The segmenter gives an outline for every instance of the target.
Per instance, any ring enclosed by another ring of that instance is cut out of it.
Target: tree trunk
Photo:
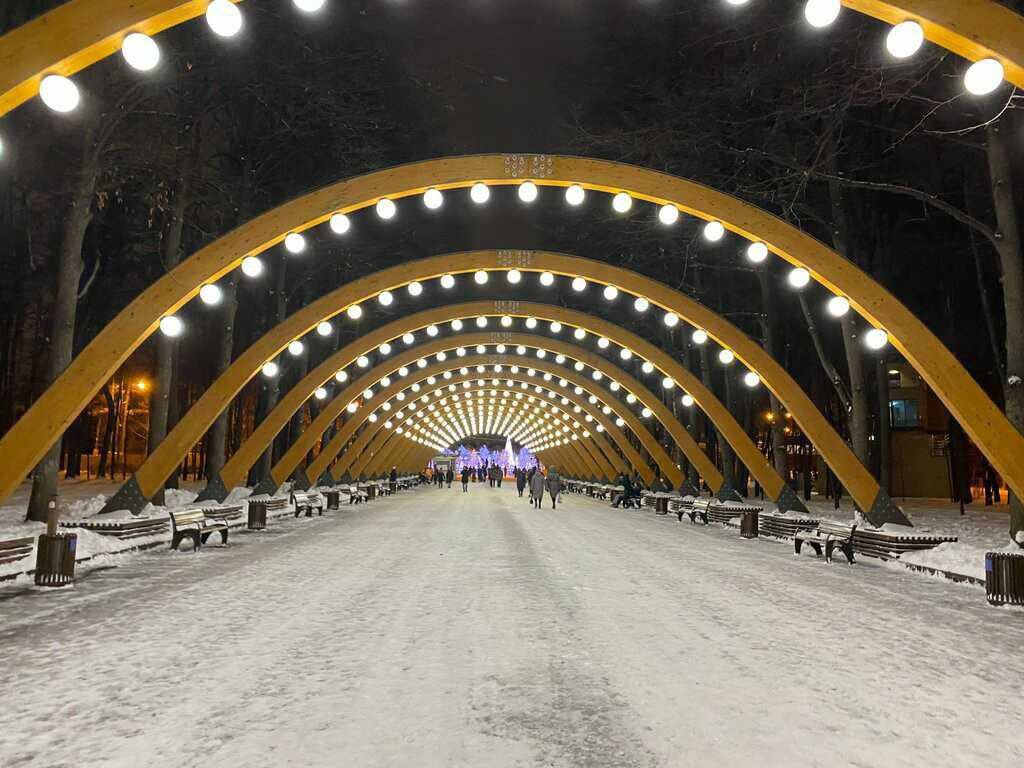
[[[987,151],[993,200],[1000,238],[998,250],[1001,268],[1006,330],[1006,352],[1004,390],[1006,416],[1018,431],[1024,432],[1024,266],[1022,262],[1020,223],[1015,204],[1012,174],[1012,162],[1004,130],[1008,122],[1004,117],[1003,121],[989,124],[987,128]],[[1016,496],[1010,493],[1010,536],[1024,547],[1024,507]]]
[[[85,235],[92,218],[92,204],[95,193],[98,169],[95,142],[95,128],[90,128],[83,137],[81,166],[74,178],[63,223],[56,275],[56,289],[52,315],[52,325],[45,367],[44,386],[49,387],[69,365],[73,355],[79,284],[83,268],[82,249]],[[57,475],[61,452],[61,441],[58,439],[37,466],[34,473],[30,500],[26,519],[41,522],[46,520],[48,503],[57,493]]]
[[[168,430],[168,420],[171,394],[176,384],[174,374],[176,369],[175,360],[179,341],[161,333],[157,335],[157,348],[155,372],[150,404],[148,439],[148,452],[152,453],[166,437]],[[167,221],[161,244],[161,260],[166,271],[170,272],[180,262],[184,217],[190,199],[189,186],[190,163],[186,163],[186,168],[172,186],[172,199]],[[165,483],[153,497],[153,504],[164,506],[164,493]]]
[[[890,400],[888,368],[887,362],[883,355],[878,357],[876,368],[877,393],[879,413],[878,446],[879,471],[878,478],[881,489],[891,496],[891,445],[890,412],[889,404]]]
[[[221,313],[221,321],[218,326],[220,330],[214,376],[218,377],[230,366],[233,354],[235,321],[238,304],[237,297],[237,279],[231,275],[223,285],[223,301]],[[219,474],[226,461],[226,449],[230,408],[225,408],[219,414],[210,430],[206,453],[206,477],[208,481]]]
[[[110,389],[110,383],[108,382],[101,391],[107,404],[107,415],[104,429],[104,433],[101,445],[99,463],[97,471],[97,478],[105,476],[110,459],[110,455],[113,443],[114,426],[116,416],[115,412],[116,408],[115,401]]]
[[[776,360],[781,359],[775,319],[771,280],[767,269],[763,268],[757,271],[761,291],[763,314],[762,324],[765,348],[770,357]],[[788,479],[788,464],[786,448],[784,410],[781,404],[774,394],[769,395],[772,416],[770,423],[772,462],[777,473],[784,479]]]

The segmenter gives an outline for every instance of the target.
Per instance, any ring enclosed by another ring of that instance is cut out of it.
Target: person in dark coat
[[[628,475],[621,471],[614,483],[618,486],[622,486],[623,490],[620,495],[616,497],[611,506],[617,508],[629,498],[632,494],[632,484]]]
[[[523,492],[526,486],[526,473],[520,468],[518,468],[515,473],[516,481],[516,485],[519,497],[523,497]]]
[[[552,505],[552,509],[555,508],[561,488],[561,482],[560,477],[554,467],[549,467],[548,474],[546,480],[546,487],[551,497]]]
[[[446,482],[447,487],[450,488],[452,483],[454,479],[454,468],[450,465],[447,471],[445,476]]]
[[[535,508],[540,509],[545,487],[545,479],[543,474],[539,471],[535,471],[530,481],[531,498]]]
[[[468,486],[470,478],[471,471],[469,467],[464,466],[461,473],[461,477],[462,489],[464,493],[468,492]]]

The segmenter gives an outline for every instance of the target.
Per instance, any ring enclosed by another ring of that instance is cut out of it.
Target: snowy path
[[[0,591],[0,766],[379,766],[1020,765],[1024,758],[1023,720],[999,701],[1019,700],[1024,667],[1020,651],[1024,612],[987,608],[982,592],[867,562],[852,567],[793,557],[782,543],[741,541],[734,531],[701,527],[569,497],[557,512],[532,510],[507,487],[420,491],[319,519],[288,521],[263,534],[239,534],[228,550],[211,548],[197,556],[159,551],[134,558],[121,568],[92,574],[68,592]]]

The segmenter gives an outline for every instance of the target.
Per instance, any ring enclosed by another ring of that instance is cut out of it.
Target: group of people
[[[540,508],[545,492],[551,500],[552,508],[556,507],[562,488],[561,479],[554,467],[549,467],[546,474],[536,467],[531,467],[528,471],[518,467],[515,471],[516,488],[521,498],[528,489],[530,502],[536,508]],[[500,487],[505,472],[497,464],[482,468],[461,467],[460,478],[463,492],[467,493],[470,481],[474,479],[481,481],[485,478],[489,481],[490,487]],[[446,486],[450,488],[455,476],[454,468],[450,465],[446,467],[427,467],[421,475],[424,481],[441,488]]]
[[[634,472],[632,478],[625,472],[620,472],[615,481],[615,485],[623,487],[623,492],[612,500],[612,506],[618,508],[623,504],[628,504],[631,500],[640,498],[645,489],[645,485],[638,472]],[[652,482],[649,490],[653,492],[669,492],[673,489],[670,484],[657,473]]]
[[[532,467],[528,470],[517,469],[515,474],[518,496],[522,497],[525,489],[529,489],[529,496],[532,506],[539,509],[546,490],[551,500],[552,510],[556,506],[561,490],[561,479],[554,467],[549,467],[546,475],[536,467]]]

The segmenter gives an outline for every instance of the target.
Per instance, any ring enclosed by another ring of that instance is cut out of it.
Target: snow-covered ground
[[[82,521],[94,517],[103,507],[107,499],[120,487],[121,483],[107,480],[62,481],[59,490],[59,518],[64,521]],[[164,540],[167,536],[139,537],[127,542],[79,528],[61,530],[71,530],[78,535],[76,555],[79,561],[90,561],[78,568],[80,574],[96,567],[107,567],[114,562],[109,556],[129,548],[142,546]],[[26,522],[24,518],[31,487],[30,483],[23,483],[4,506],[0,507],[0,540],[29,537],[36,537],[47,529],[44,523]],[[183,488],[165,491],[165,507],[150,505],[141,513],[140,517],[165,517],[167,510],[192,503],[203,483],[185,483]],[[35,566],[35,553],[27,558],[13,563],[0,564],[0,577],[20,573]],[[101,520],[110,521],[133,517],[126,511],[104,514]],[[123,556],[118,556],[115,562],[123,562]]]
[[[509,488],[472,487],[471,492],[427,488],[311,519],[282,519],[264,533],[237,533],[228,548],[209,547],[198,555],[155,550],[130,558],[118,569],[94,571],[67,590],[0,589],[0,691],[0,766],[154,766],[672,766],[737,765],[1020,766],[1024,757],[1018,702],[1024,663],[1019,653],[1024,611],[988,607],[980,588],[959,586],[863,558],[853,567],[793,554],[783,542],[741,540],[736,532],[570,497],[556,510],[533,510]]]

